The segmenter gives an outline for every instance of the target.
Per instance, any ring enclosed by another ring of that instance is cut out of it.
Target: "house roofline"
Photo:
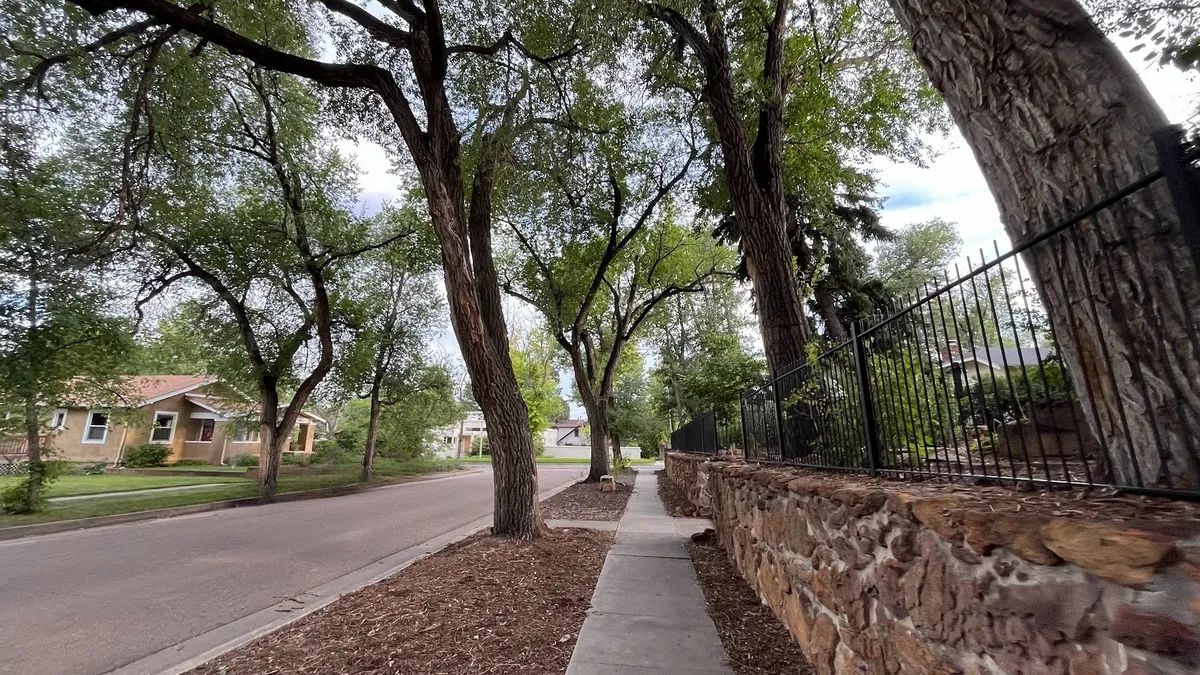
[[[204,386],[216,383],[219,378],[212,377],[197,383],[172,391],[164,393],[148,399],[145,399],[135,407],[144,407],[178,395],[183,394]]]

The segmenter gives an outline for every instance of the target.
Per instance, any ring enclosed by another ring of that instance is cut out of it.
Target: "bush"
[[[643,459],[657,459],[659,455],[659,451],[657,448],[645,447],[641,447],[640,456]]]
[[[28,472],[16,483],[0,491],[0,511],[13,514],[29,513],[41,510],[46,504],[45,494],[47,489],[60,475],[63,469],[61,462],[51,461],[41,461],[39,462],[26,462],[25,467]],[[31,504],[27,501],[30,489],[35,483],[40,483],[41,487],[36,500]]]
[[[260,460],[258,455],[252,454],[239,454],[228,460],[228,465],[232,467],[254,467],[259,466]]]
[[[102,461],[94,463],[87,464],[79,468],[79,473],[82,475],[100,475],[104,474],[107,467],[107,463]]]
[[[281,464],[284,465],[301,466],[306,464],[304,455],[296,454],[284,454],[282,457]]]
[[[179,460],[172,463],[171,466],[181,467],[192,466],[207,466],[209,462],[202,460],[191,459],[193,460]]]
[[[127,449],[124,456],[124,465],[130,468],[153,467],[164,466],[167,458],[171,452],[171,447],[165,444],[151,443],[145,443]]]
[[[310,464],[329,464],[336,465],[341,464],[360,463],[362,458],[361,447],[355,451],[349,451],[339,443],[331,439],[323,439],[315,442]]]

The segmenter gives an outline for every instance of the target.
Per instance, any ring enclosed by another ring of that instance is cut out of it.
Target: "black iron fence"
[[[1200,487],[1190,481],[1200,461],[1200,317],[1191,315],[1198,299],[1157,292],[1158,301],[1147,298],[1153,288],[1195,288],[1189,275],[1200,269],[1200,186],[1195,168],[1197,153],[1165,138],[1158,139],[1162,168],[1002,255],[997,247],[971,255],[964,270],[947,271],[937,285],[899,304],[901,308],[852,327],[851,338],[808,360],[777,372],[768,384],[743,394],[740,409],[740,442],[748,459],[913,479],[937,477],[983,483],[1054,485],[1103,485],[1174,496],[1200,497]],[[700,417],[672,435],[672,448],[713,453],[719,446],[713,416]],[[1179,250],[1157,240],[1153,213],[1178,214],[1189,237],[1189,249]]]
[[[670,447],[673,449],[706,454],[716,453],[720,449],[730,449],[742,447],[742,423],[740,417],[714,409],[699,415],[670,434]]]

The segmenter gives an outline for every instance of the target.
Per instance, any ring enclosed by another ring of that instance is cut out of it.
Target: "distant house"
[[[456,423],[442,428],[434,433],[438,441],[433,449],[435,454],[455,458],[481,453],[484,440],[487,436],[486,422],[481,411],[477,410],[467,411],[465,418]]]
[[[970,382],[977,382],[984,378],[994,377],[999,378],[1017,374],[1023,369],[1043,363],[1056,355],[1055,348],[1048,346],[1026,347],[978,347],[972,350],[963,350],[957,345],[953,343],[940,354],[942,370],[954,372],[956,381],[960,375]]]
[[[254,423],[256,404],[212,377],[187,375],[128,376],[122,383],[121,405],[115,407],[97,402],[66,402],[52,414],[49,439],[58,459],[70,461],[120,463],[126,448],[146,443],[168,444],[172,450],[167,461],[198,460],[217,465],[234,456],[242,454],[260,454],[259,431]],[[316,425],[325,421],[314,413],[302,412],[287,452],[311,454]]]
[[[587,420],[565,420],[554,423],[550,431],[555,441],[548,445],[563,446],[590,446],[590,436],[587,431]]]

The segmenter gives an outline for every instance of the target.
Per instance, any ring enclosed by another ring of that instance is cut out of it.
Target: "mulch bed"
[[[658,492],[669,514],[675,517],[694,517],[700,515],[698,510],[688,499],[683,489],[666,475],[665,471],[655,472],[658,477]]]
[[[816,672],[786,629],[742,578],[712,536],[697,536],[687,544],[709,611],[734,669],[740,675],[776,675],[782,673],[808,675]]]
[[[191,673],[210,675],[267,675],[287,673],[330,675],[381,673],[412,675],[459,674],[560,674],[566,669],[612,537],[612,533],[562,528],[531,543],[475,535],[383,581],[349,595],[315,613],[198,668]]]
[[[616,478],[616,492],[601,492],[598,483],[578,483],[541,503],[541,514],[544,519],[558,519],[604,521],[616,521],[621,518],[629,498],[636,475],[634,471],[628,471]]]

